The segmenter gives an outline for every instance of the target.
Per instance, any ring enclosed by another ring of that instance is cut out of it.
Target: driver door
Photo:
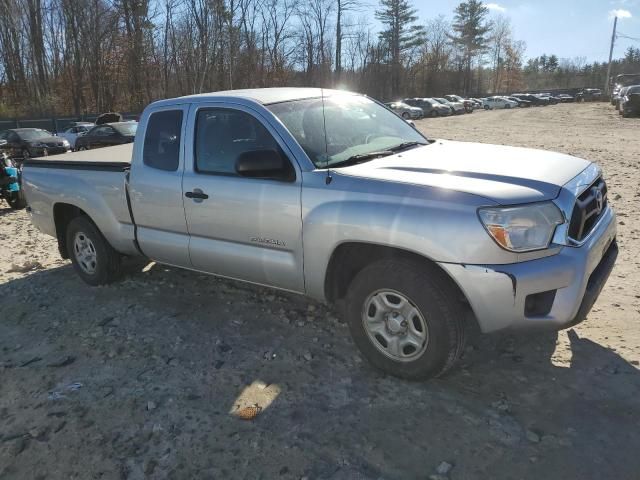
[[[301,205],[301,172],[291,153],[275,131],[260,114],[247,107],[217,103],[199,106],[191,112],[187,131],[192,133],[192,148],[187,149],[185,170],[183,180],[184,207],[189,235],[189,252],[192,265],[195,269],[223,276],[298,292],[304,292]],[[286,157],[295,171],[295,177],[291,181],[244,177],[236,173],[235,162],[241,153],[253,150],[276,150]]]

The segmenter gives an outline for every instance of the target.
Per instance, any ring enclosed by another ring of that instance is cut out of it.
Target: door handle
[[[185,193],[185,197],[192,199],[201,200],[208,199],[209,197],[208,195],[203,192],[199,189],[194,189],[194,191]]]

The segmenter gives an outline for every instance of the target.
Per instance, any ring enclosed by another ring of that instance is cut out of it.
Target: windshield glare
[[[335,95],[330,97],[307,99],[273,104],[268,107],[283,123],[305,151],[317,168],[325,168],[344,161],[356,155],[366,155],[373,152],[383,151],[406,142],[426,143],[426,139],[410,125],[394,113],[375,102],[363,96],[353,95]]]
[[[31,141],[49,137],[52,135],[47,131],[38,129],[39,130],[27,130],[19,132],[19,136],[23,138],[24,140]]]

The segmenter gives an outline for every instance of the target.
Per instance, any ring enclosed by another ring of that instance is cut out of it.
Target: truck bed
[[[123,171],[130,167],[133,148],[133,143],[107,147],[98,149],[54,155],[30,159],[24,163],[30,167],[47,168],[77,169],[94,170]]]
[[[118,146],[30,159],[24,163],[22,180],[29,204],[32,221],[40,230],[53,236],[57,235],[55,220],[56,216],[56,209],[72,206],[78,208],[88,215],[115,249],[121,253],[132,255],[136,254],[134,225],[130,213],[126,185],[127,171],[131,165],[132,143]]]

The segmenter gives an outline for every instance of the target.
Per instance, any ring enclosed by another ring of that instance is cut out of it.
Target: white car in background
[[[75,150],[76,146],[76,141],[79,136],[83,135],[91,129],[95,125],[92,123],[77,123],[73,125],[66,128],[63,132],[58,134],[58,136],[67,140],[70,144],[71,148]]]
[[[514,108],[518,107],[518,103],[514,101],[508,99],[504,97],[496,96],[483,99],[484,108],[485,110],[500,109],[507,109]]]

